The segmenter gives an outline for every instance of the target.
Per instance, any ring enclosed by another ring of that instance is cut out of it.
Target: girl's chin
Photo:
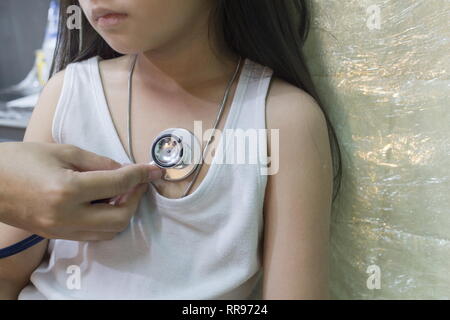
[[[126,44],[114,41],[106,41],[111,48],[118,53],[126,55],[127,54],[134,54],[143,51],[143,48],[136,46],[134,46],[130,44]]]
[[[154,49],[159,47],[159,43],[152,42],[146,41],[130,41],[131,36],[124,34],[117,34],[113,35],[107,34],[101,34],[102,37],[112,49],[121,54],[134,54],[139,52],[143,52]]]

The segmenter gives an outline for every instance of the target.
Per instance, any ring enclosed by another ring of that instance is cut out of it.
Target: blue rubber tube
[[[43,240],[44,240],[44,238],[40,236],[36,235],[33,235],[23,240],[8,247],[1,249],[0,250],[0,259],[6,258],[12,256],[21,252],[37,244]]]

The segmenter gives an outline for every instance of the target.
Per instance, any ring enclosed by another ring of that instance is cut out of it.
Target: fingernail
[[[161,169],[153,169],[155,170],[151,170],[149,174],[149,179],[152,180],[156,180],[161,178],[163,173]]]

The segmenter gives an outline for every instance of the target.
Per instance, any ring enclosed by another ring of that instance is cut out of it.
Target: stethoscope
[[[155,165],[165,170],[165,175],[161,178],[167,181],[179,181],[185,179],[195,173],[193,178],[188,185],[183,195],[184,197],[193,185],[202,165],[206,150],[212,140],[213,136],[221,117],[233,83],[236,78],[242,62],[242,58],[240,58],[233,76],[230,80],[224,94],[224,96],[219,106],[219,110],[213,128],[202,152],[200,142],[192,132],[183,128],[171,128],[164,130],[158,134],[151,144],[150,153],[150,164]],[[41,242],[44,238],[37,235],[33,235],[25,239],[6,248],[0,249],[0,259],[6,258],[19,253]],[[132,151],[131,134],[131,99],[132,77],[137,58],[135,54],[130,71],[128,81],[128,156],[135,162]],[[93,202],[108,202],[112,199],[104,199]]]
[[[180,181],[185,179],[193,173],[202,160],[201,146],[197,138],[191,131],[183,128],[170,128],[163,131],[156,137],[152,143],[150,154],[151,161],[150,164],[155,165],[165,170],[165,173],[162,178],[167,181]]]

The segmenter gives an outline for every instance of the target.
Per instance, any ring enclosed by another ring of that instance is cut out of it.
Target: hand
[[[43,237],[82,241],[111,239],[126,228],[148,186],[149,181],[159,179],[163,173],[160,168],[149,165],[122,165],[110,159],[85,151],[73,146],[44,143],[9,143],[0,143],[0,222],[37,234]],[[97,201],[112,198],[117,200],[114,205]]]

